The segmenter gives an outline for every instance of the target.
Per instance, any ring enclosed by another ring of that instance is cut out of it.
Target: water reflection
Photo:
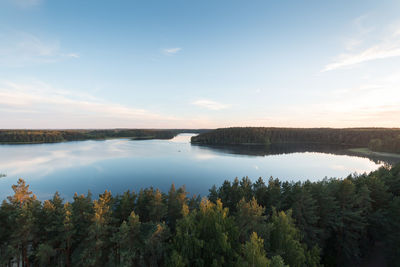
[[[400,162],[400,157],[398,156],[387,154],[369,154],[367,155],[359,152],[351,151],[350,149],[355,147],[340,145],[327,145],[311,143],[309,144],[301,144],[294,143],[290,144],[282,144],[260,145],[207,145],[191,144],[201,149],[227,154],[250,156],[264,156],[288,154],[296,153],[313,152],[337,155],[345,155],[366,158],[378,164],[383,164],[392,165]]]
[[[141,188],[153,186],[167,192],[172,182],[178,186],[185,185],[189,193],[205,195],[213,184],[221,185],[224,180],[247,176],[254,180],[259,177],[268,178],[272,176],[285,180],[317,180],[326,177],[344,177],[353,172],[363,173],[374,170],[381,166],[381,159],[356,157],[343,148],[313,146],[233,146],[213,147],[190,145],[190,138],[194,134],[182,134],[171,140],[152,140],[132,141],[128,139],[119,139],[100,141],[86,141],[49,144],[23,145],[0,145],[0,172],[8,175],[0,179],[0,201],[12,193],[11,186],[20,177],[24,178],[41,200],[48,198],[57,190],[65,198],[70,200],[74,193],[85,193],[90,189],[95,196],[107,189],[115,193],[121,193],[129,189],[137,191]]]
[[[0,170],[7,173],[10,176],[15,176],[27,174],[32,174],[36,177],[46,176],[56,171],[73,167],[89,165],[102,160],[125,157],[129,155],[129,151],[125,146],[129,144],[129,140],[108,140],[106,141],[94,141],[72,142],[56,144],[18,145],[2,145],[0,148]]]

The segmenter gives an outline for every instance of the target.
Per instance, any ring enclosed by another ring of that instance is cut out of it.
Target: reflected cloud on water
[[[89,165],[99,161],[116,158],[121,158],[130,156],[133,152],[125,148],[129,142],[128,140],[108,140],[106,141],[90,141],[72,142],[56,144],[15,145],[4,145],[0,146],[0,170],[6,173],[10,176],[32,174],[36,177],[46,176],[60,169],[67,169],[73,167]]]
[[[71,198],[75,192],[84,193],[91,189],[95,197],[106,189],[110,190],[114,193],[121,193],[129,189],[137,191],[141,188],[152,186],[167,192],[172,182],[177,186],[186,185],[187,190],[193,194],[207,195],[209,188],[213,185],[221,185],[223,181],[246,176],[253,180],[259,177],[267,179],[271,176],[284,180],[317,180],[326,177],[344,177],[354,172],[361,173],[372,171],[382,165],[383,158],[362,157],[353,154],[344,148],[311,145],[303,146],[298,145],[270,146],[202,146],[190,144],[190,138],[194,134],[182,134],[171,140],[150,140],[132,141],[128,139],[119,139],[96,141],[84,141],[49,144],[21,145],[0,145],[0,172],[8,175],[0,180],[0,200],[13,193],[10,186],[20,177],[24,178],[39,198],[44,199],[58,191],[67,199]]]

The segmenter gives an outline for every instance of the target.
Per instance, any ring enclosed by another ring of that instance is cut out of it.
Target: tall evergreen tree
[[[246,242],[243,246],[242,250],[242,254],[238,261],[238,262],[237,266],[244,267],[269,267],[270,265],[270,261],[266,256],[264,249],[264,240],[258,236],[254,231],[251,235],[250,240]]]
[[[129,216],[128,221],[124,221],[121,225],[118,231],[113,235],[113,240],[117,245],[117,249],[115,257],[115,261],[117,265],[124,266],[139,266],[139,264],[143,259],[143,253],[144,241],[141,235],[141,223],[139,220],[139,216],[132,211],[131,215]]]
[[[264,214],[265,208],[261,207],[257,202],[254,196],[251,201],[247,202],[244,198],[239,202],[236,215],[235,217],[236,221],[239,231],[239,240],[243,243],[248,240],[253,232],[260,234],[258,235],[267,236],[267,230],[266,217]]]
[[[113,230],[111,222],[112,218],[111,214],[112,198],[110,191],[105,191],[105,193],[101,194],[98,200],[94,200],[93,204],[94,214],[92,223],[88,230],[88,237],[84,240],[85,248],[82,253],[83,253],[82,258],[83,262],[82,263],[87,266],[98,266],[109,262],[109,257],[111,250],[111,244],[110,240],[113,234]]]
[[[339,208],[337,216],[338,224],[336,230],[336,243],[337,259],[339,264],[343,264],[347,261],[351,265],[361,257],[360,240],[365,229],[365,219],[363,216],[362,210],[357,209],[357,197],[354,184],[350,178],[347,178],[342,181],[338,181],[337,196]]]
[[[175,258],[180,259],[180,261],[189,266],[232,266],[236,262],[238,254],[237,229],[232,219],[228,215],[228,209],[223,207],[220,200],[215,204],[204,198],[200,205],[200,210],[189,214],[179,221],[173,246]]]
[[[289,264],[289,266],[319,266],[319,254],[316,258],[313,254],[309,256],[307,254],[312,252],[307,251],[307,247],[301,243],[301,236],[299,231],[296,227],[291,216],[292,214],[291,209],[285,213],[284,211],[273,211],[270,224],[271,224],[270,241],[270,249],[271,255],[278,255],[283,258],[285,263]]]
[[[176,223],[181,217],[182,219],[182,210],[187,201],[187,193],[185,189],[185,187],[182,187],[177,190],[176,191],[175,186],[176,185],[172,184],[167,197],[167,219],[166,223],[170,228],[173,232],[175,229]]]

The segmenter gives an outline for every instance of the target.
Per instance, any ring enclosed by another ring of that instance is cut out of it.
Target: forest
[[[158,129],[111,129],[103,130],[99,129],[97,130],[0,130],[0,143],[9,143],[13,144],[20,143],[50,143],[70,141],[93,140],[116,138],[131,138],[135,140],[142,139],[170,139],[182,132],[202,133],[206,130],[192,130],[172,129],[168,130]]]
[[[398,128],[304,128],[277,128],[255,127],[234,127],[230,128],[222,128],[200,134],[191,138],[191,142],[195,144],[217,145],[250,144],[260,144],[264,145],[277,144],[297,143],[308,144],[340,145],[349,146],[360,148],[368,148],[373,151],[395,153],[400,153],[400,129]]]
[[[344,179],[326,179],[316,182],[283,182],[272,177],[267,180],[260,178],[253,183],[248,177],[224,182],[220,187],[214,186],[209,190],[209,197],[190,196],[184,187],[176,188],[173,184],[166,193],[152,187],[135,192],[130,191],[114,196],[108,190],[94,198],[89,191],[87,195],[74,195],[72,201],[64,201],[57,192],[50,200],[39,201],[22,178],[12,187],[14,193],[2,202],[0,209],[0,266],[272,266],[361,266],[377,253],[384,255],[387,266],[400,266],[400,165],[390,167],[386,166],[368,174],[350,175]]]

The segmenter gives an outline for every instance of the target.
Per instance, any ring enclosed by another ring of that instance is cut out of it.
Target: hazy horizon
[[[334,128],[363,127],[400,128],[400,1],[394,1],[287,1],[283,2],[265,1],[198,1],[96,1],[2,0],[0,6],[0,129],[103,129],[126,128],[171,129],[209,129],[238,126],[287,127],[330,127]]]
[[[159,128],[149,127],[145,128],[145,127],[141,128],[131,127],[125,127],[103,128],[34,128],[36,127],[30,128],[0,128],[0,130],[53,130],[57,131],[68,130],[112,130],[127,129],[131,130],[138,129],[143,130],[141,129],[150,130],[212,130],[222,128],[244,128],[253,127],[276,128],[285,129],[283,128],[304,129],[400,129],[400,127],[361,127],[363,126],[357,127],[292,127],[284,126],[280,127],[272,126],[225,126],[227,127],[205,128]]]

